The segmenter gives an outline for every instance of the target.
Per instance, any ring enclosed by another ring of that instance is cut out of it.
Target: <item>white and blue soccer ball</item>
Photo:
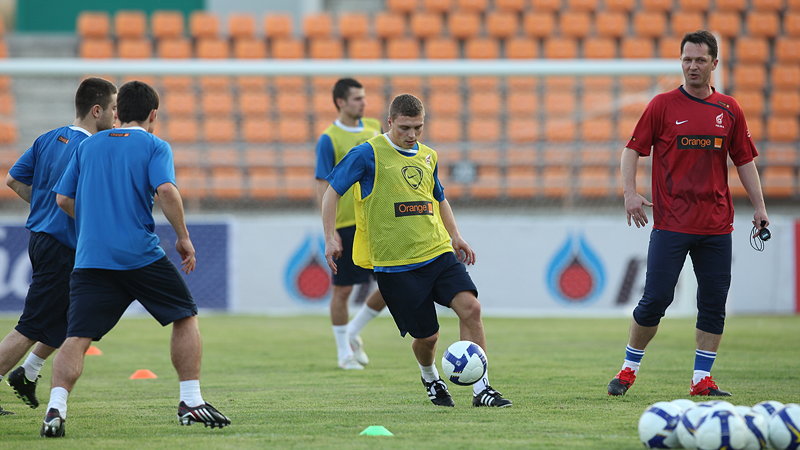
[[[758,403],[752,407],[753,411],[763,416],[768,423],[774,413],[783,408],[784,404],[780,402],[772,400],[764,401]]]
[[[473,384],[479,380],[485,375],[487,368],[487,360],[484,351],[476,343],[469,341],[457,341],[448,347],[442,358],[442,368],[446,378],[450,381],[458,385],[467,386]]]
[[[695,442],[695,447],[700,450],[725,449],[744,449],[749,442],[751,433],[742,417],[735,412],[725,408],[716,408],[712,407],[710,412],[706,415],[697,428],[694,434]]]
[[[699,403],[695,406],[684,411],[680,418],[676,433],[680,444],[684,449],[696,449],[695,434],[697,429],[703,422],[707,414],[712,411],[712,405],[705,403]]]
[[[669,402],[672,404],[679,407],[682,411],[685,411],[696,406],[696,404],[694,401],[687,399],[676,399]]]
[[[768,434],[768,422],[762,415],[751,410],[750,412],[745,412],[742,416],[749,431],[748,441],[743,450],[763,450],[769,447]]]
[[[639,437],[644,446],[648,448],[676,448],[681,447],[675,432],[678,425],[682,411],[680,407],[670,402],[657,402],[647,408],[640,417],[638,425]]]
[[[800,405],[794,404],[788,404],[773,414],[769,421],[768,427],[769,441],[773,447],[780,450],[789,449],[800,449]]]

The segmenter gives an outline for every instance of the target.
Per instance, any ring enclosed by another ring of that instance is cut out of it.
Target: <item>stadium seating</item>
[[[720,35],[724,93],[732,93],[744,107],[750,131],[763,155],[757,162],[762,169],[766,195],[781,199],[797,198],[800,118],[800,8],[779,0],[602,0],[386,0],[384,10],[374,13],[313,13],[300,17],[298,33],[294,28],[295,19],[288,14],[231,14],[224,17],[198,10],[187,17],[176,11],[154,11],[147,22],[144,12],[83,12],[77,19],[78,55],[87,58],[183,58],[290,59],[305,58],[398,59],[677,58],[683,33],[707,27]],[[441,167],[448,168],[463,158],[477,167],[474,183],[451,179],[447,169],[440,175],[447,181],[448,195],[482,201],[497,199],[612,199],[619,196],[618,153],[653,93],[669,89],[680,83],[678,77],[516,77],[399,76],[393,77],[361,77],[368,91],[370,115],[380,115],[384,105],[398,92],[412,92],[424,100],[429,116],[424,139],[441,150]],[[330,100],[331,77],[208,77],[165,76],[157,79],[164,110],[158,132],[174,143],[178,177],[187,198],[199,199],[311,200],[313,192],[313,145],[318,133],[335,117]],[[14,100],[7,86],[0,86],[0,146],[15,142]],[[734,197],[745,196],[742,186],[731,181]]]

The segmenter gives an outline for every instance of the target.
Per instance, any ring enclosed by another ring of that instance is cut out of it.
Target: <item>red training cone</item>
[[[103,354],[103,352],[97,347],[93,345],[86,350],[85,354],[87,355],[91,355],[98,356]]]
[[[153,379],[157,378],[156,374],[153,372],[147,369],[139,369],[134,372],[134,373],[128,378],[132,380],[135,379]]]

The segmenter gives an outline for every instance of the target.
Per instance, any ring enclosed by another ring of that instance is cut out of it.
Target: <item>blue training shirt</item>
[[[58,194],[74,198],[77,234],[77,246],[75,268],[89,268],[119,270],[132,270],[151,264],[166,255],[154,230],[155,226],[152,211],[156,189],[163,183],[176,183],[172,153],[169,144],[140,127],[108,129],[86,139],[78,148],[54,190]]]
[[[332,140],[328,134],[322,133],[318,139],[315,150],[316,154],[316,158],[315,179],[324,180],[329,175],[335,164],[335,151]],[[354,133],[359,133],[364,129],[363,122],[360,118],[357,127],[347,127],[341,124],[337,119],[334,123],[341,128]]]
[[[79,126],[64,126],[50,131],[38,137],[30,148],[24,152],[10,170],[9,174],[15,179],[31,187],[30,212],[25,227],[33,232],[47,233],[64,245],[76,249],[76,233],[74,220],[58,207],[52,189],[61,176],[79,144],[92,134]]]
[[[333,169],[329,175],[325,178],[331,186],[339,195],[343,195],[356,182],[360,182],[362,197],[368,196],[373,189],[375,176],[375,162],[373,149],[369,141],[352,148]],[[438,256],[430,260],[408,265],[392,266],[376,266],[372,269],[376,272],[395,273],[413,270],[428,264],[435,260]],[[433,173],[434,180],[433,197],[440,202],[445,201],[444,189],[438,178],[438,162]],[[388,142],[401,154],[408,157],[415,155],[419,148],[417,144],[408,152],[390,141]]]

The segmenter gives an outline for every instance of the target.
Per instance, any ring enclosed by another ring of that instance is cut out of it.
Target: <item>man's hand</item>
[[[342,254],[343,249],[340,236],[338,232],[334,232],[332,237],[326,240],[325,250],[325,254],[327,263],[331,270],[333,274],[337,274],[337,268],[336,264],[333,260],[340,258]]]
[[[474,251],[464,239],[459,236],[452,239],[452,245],[455,251],[457,259],[461,262],[467,265],[474,265],[476,261],[476,255]]]
[[[182,271],[187,274],[191,273],[195,269],[196,263],[196,257],[195,250],[191,241],[187,236],[186,238],[178,239],[175,246],[176,250],[181,257],[182,261],[181,260]]]
[[[644,227],[648,222],[647,214],[643,207],[646,206],[651,208],[654,204],[638,193],[630,195],[625,195],[625,206],[627,217],[627,222],[630,227],[631,223],[631,219],[632,219],[637,228]]]

